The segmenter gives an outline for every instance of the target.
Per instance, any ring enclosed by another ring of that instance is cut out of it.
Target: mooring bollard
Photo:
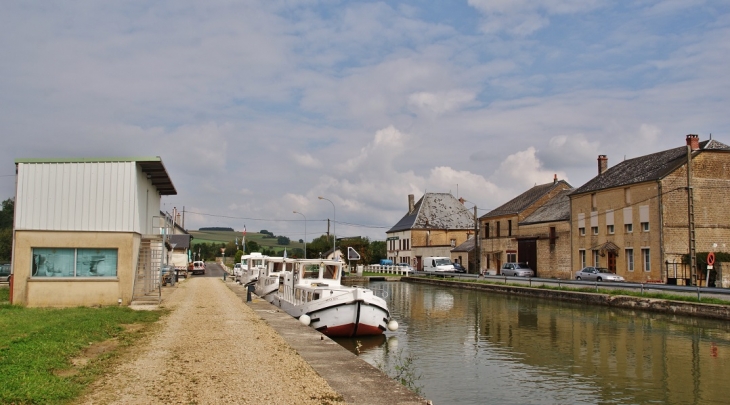
[[[253,284],[249,284],[248,286],[247,284],[247,289],[246,302],[250,302],[252,301],[251,297],[251,293],[254,292],[254,286]]]

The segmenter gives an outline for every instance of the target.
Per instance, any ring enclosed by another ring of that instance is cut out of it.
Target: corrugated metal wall
[[[149,222],[140,217],[139,200],[138,191],[143,188],[153,187],[149,184],[138,184],[139,178],[146,179],[135,162],[106,162],[102,163],[18,163],[18,184],[16,206],[16,225],[18,230],[109,231],[132,232],[140,232],[140,225]],[[159,195],[155,191],[153,199],[159,208]]]

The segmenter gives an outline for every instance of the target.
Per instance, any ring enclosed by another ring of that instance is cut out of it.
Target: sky
[[[79,1],[0,1],[0,89],[0,200],[15,196],[14,159],[160,156],[179,194],[162,198],[163,210],[185,209],[186,228],[218,226],[256,232],[263,229],[298,240],[310,239],[326,232],[329,217],[338,237],[365,236],[378,241],[407,211],[409,193],[417,200],[426,192],[447,192],[465,199],[468,210],[476,205],[480,216],[537,184],[552,182],[554,174],[578,188],[597,174],[597,155],[607,154],[609,167],[623,160],[684,145],[687,133],[730,143],[730,1],[675,0],[622,2],[598,0],[471,0],[341,1],[337,0]]]

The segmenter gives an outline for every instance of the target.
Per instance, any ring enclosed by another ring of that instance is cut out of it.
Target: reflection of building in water
[[[728,362],[730,358],[730,326],[722,324],[724,331],[713,336],[698,334],[697,323],[707,321],[688,318],[667,320],[655,314],[597,307],[588,310],[577,305],[510,297],[506,299],[483,300],[480,307],[479,325],[483,337],[493,343],[509,346],[512,351],[524,354],[521,362],[538,367],[564,371],[569,375],[578,375],[592,380],[599,394],[608,401],[620,394],[635,398],[635,402],[646,402],[654,398],[643,398],[640,390],[621,391],[622,387],[642,385],[640,381],[646,381],[655,386],[663,386],[670,403],[696,403],[697,392],[702,392],[702,400],[722,403],[726,400],[720,390],[713,390],[728,377]]]

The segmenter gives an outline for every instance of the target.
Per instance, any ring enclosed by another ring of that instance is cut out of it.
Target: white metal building
[[[160,215],[160,200],[162,195],[175,195],[176,191],[160,157],[126,158],[40,159],[16,159],[16,186],[13,267],[13,302],[29,306],[64,306],[129,304],[135,295],[142,295],[151,288],[163,254],[162,234],[167,225]]]

